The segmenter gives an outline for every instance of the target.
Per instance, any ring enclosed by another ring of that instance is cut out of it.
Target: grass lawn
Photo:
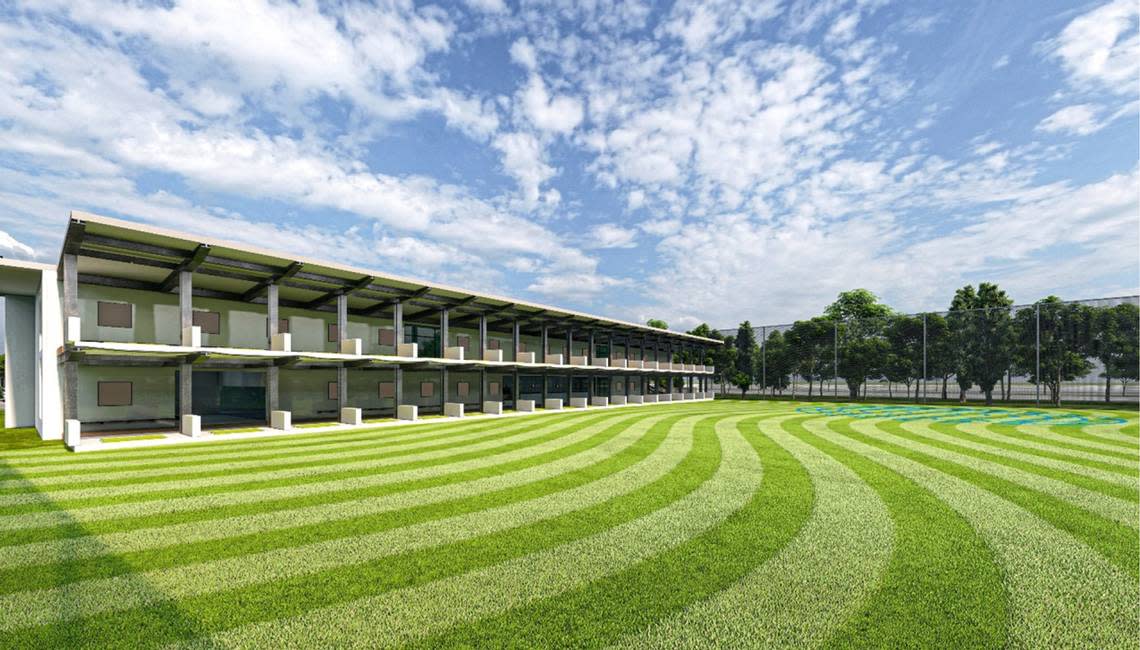
[[[1133,647],[1140,634],[1140,437],[1136,412],[1068,409],[1062,411],[722,400],[612,409],[581,409],[541,418],[444,419],[417,427],[390,427],[72,454],[57,443],[37,444],[24,432],[0,431],[0,638],[5,648],[422,646],[427,647],[835,647]]]

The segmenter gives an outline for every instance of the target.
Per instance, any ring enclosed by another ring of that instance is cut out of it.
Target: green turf
[[[105,437],[101,438],[101,443],[111,443],[109,444],[143,440],[153,440],[166,439],[167,435],[154,434],[156,435],[129,435]]]
[[[582,409],[535,418],[442,419],[431,424],[75,453],[23,431],[0,431],[0,636],[4,647],[321,647],[413,645],[424,647],[680,647],[689,645],[879,647],[1125,646],[1140,635],[1140,535],[1137,415],[1126,411],[1105,412],[1124,423],[1092,426],[1012,426],[823,416],[803,402],[721,400],[610,409]],[[827,526],[846,503],[853,508],[845,526]],[[820,576],[833,558],[852,570]],[[985,502],[1006,513],[987,519]]]

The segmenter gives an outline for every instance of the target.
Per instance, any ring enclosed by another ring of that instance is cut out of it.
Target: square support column
[[[544,324],[541,327],[541,348],[542,348],[540,357],[544,362],[549,352],[549,331],[548,325]]]
[[[593,366],[594,365],[596,351],[595,350],[595,334],[593,329],[590,329],[588,335],[587,365]]]
[[[446,356],[446,350],[449,344],[449,310],[446,308],[440,310],[440,352],[439,356],[442,358]]]
[[[520,330],[519,323],[516,319],[512,325],[512,341],[513,353],[512,360],[517,363],[519,359],[520,347]],[[517,391],[517,383],[516,385],[516,393]]]
[[[393,317],[394,341],[395,346],[398,350],[400,344],[404,343],[403,312],[403,303],[399,301],[395,301],[393,308]]]
[[[478,324],[478,349],[477,358],[481,360],[485,359],[485,355],[487,350],[487,318],[485,314],[480,314]]]

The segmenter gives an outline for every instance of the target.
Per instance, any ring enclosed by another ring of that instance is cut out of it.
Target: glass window
[[[99,301],[97,305],[97,325],[104,327],[129,328],[133,327],[133,313],[132,304],[128,303],[109,302]]]
[[[122,406],[131,406],[133,399],[133,384],[129,381],[100,381],[97,386],[98,400],[97,402],[99,407]]]
[[[395,394],[395,386],[394,382],[379,382],[378,392],[380,398],[393,398]]]
[[[334,323],[327,323],[327,342],[338,342],[338,336],[337,325]]]
[[[328,383],[327,387],[328,389],[327,400],[339,400],[338,387],[338,382],[334,381]]]
[[[204,334],[221,334],[220,315],[218,312],[204,311],[194,311],[192,315],[192,322],[194,326],[199,326]]]

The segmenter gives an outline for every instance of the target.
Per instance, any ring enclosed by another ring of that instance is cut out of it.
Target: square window
[[[218,312],[204,311],[194,311],[192,315],[192,324],[201,328],[202,333],[207,334],[221,334],[220,315]]]
[[[459,382],[457,385],[457,393],[459,397],[467,397],[469,393],[470,389],[470,384],[467,382]]]
[[[491,396],[496,396],[499,394],[500,388],[499,382],[490,382],[488,386],[488,390]]]
[[[98,398],[97,402],[99,407],[124,406],[131,406],[133,399],[133,384],[129,381],[100,381],[97,386]]]
[[[434,383],[430,381],[421,382],[420,389],[420,397],[432,397],[434,394]]]
[[[456,346],[466,348],[470,346],[470,336],[461,334],[456,336]]]
[[[338,329],[337,324],[333,323],[327,323],[327,342],[338,342]]]
[[[338,388],[338,382],[334,381],[328,383],[328,392],[327,399],[330,400],[334,400],[334,401],[339,399]]]
[[[129,328],[133,326],[132,308],[132,304],[128,303],[107,302],[99,301],[97,305],[97,326],[123,328]]]
[[[283,318],[278,320],[278,334],[285,334],[289,333],[289,319]],[[267,319],[266,332],[268,337],[268,317]]]
[[[386,346],[395,346],[395,331],[392,329],[387,329],[383,328],[379,330],[378,339],[378,344]]]
[[[379,382],[379,397],[382,399],[395,397],[395,386],[394,382]]]
[[[526,342],[519,341],[519,352],[526,352],[528,351]]]
[[[487,342],[488,349],[493,350],[497,350],[501,349],[501,342],[497,339],[489,339]]]

